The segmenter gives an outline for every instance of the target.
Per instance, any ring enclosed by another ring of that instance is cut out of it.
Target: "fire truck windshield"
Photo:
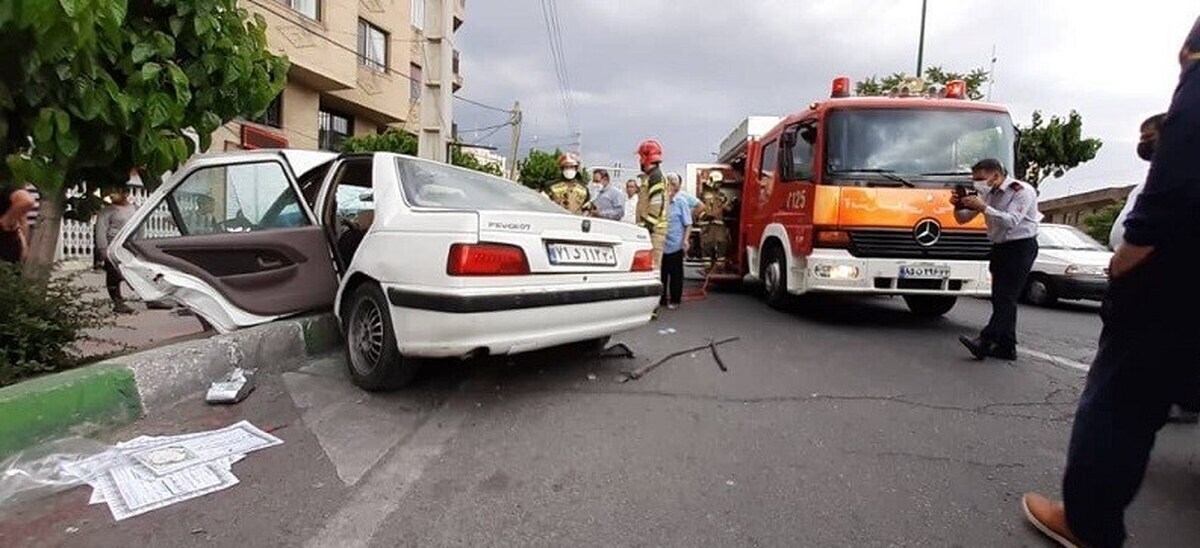
[[[1014,127],[1008,113],[957,109],[846,109],[832,111],[827,119],[826,181],[835,184],[847,184],[855,180],[862,184],[893,184],[898,176],[908,186],[918,184],[925,186],[954,184],[970,174],[970,167],[980,159],[995,158],[1011,170],[1014,163]]]

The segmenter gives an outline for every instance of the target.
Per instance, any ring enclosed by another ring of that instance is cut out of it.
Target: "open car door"
[[[127,281],[144,300],[170,299],[185,305],[222,332],[264,323],[284,316],[332,307],[338,284],[328,240],[297,185],[296,175],[283,152],[261,152],[200,158],[189,163],[150,197],[110,245],[109,256],[118,266]]]

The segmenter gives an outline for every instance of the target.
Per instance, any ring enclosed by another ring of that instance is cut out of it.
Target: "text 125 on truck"
[[[882,97],[851,97],[849,77],[834,79],[831,97],[789,117],[748,117],[721,143],[718,161],[727,167],[721,189],[736,206],[726,214],[732,244],[723,272],[714,272],[711,279],[731,281],[745,278],[762,280],[764,296],[773,307],[783,305],[791,295],[811,293],[902,295],[910,309],[918,315],[936,317],[950,311],[959,296],[982,296],[991,293],[987,259],[991,248],[982,218],[960,225],[954,218],[950,197],[958,185],[971,185],[970,167],[981,158],[995,158],[1011,171],[1014,163],[1016,130],[1005,107],[966,99],[965,85],[959,80],[940,88],[909,80],[904,89]]]

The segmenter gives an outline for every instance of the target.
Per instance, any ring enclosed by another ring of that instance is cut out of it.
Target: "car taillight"
[[[529,274],[530,270],[526,256],[522,248],[516,246],[497,244],[453,244],[450,249],[447,265],[447,274],[454,276],[481,276],[514,275]]]
[[[635,253],[633,260],[631,271],[636,272],[653,271],[653,255],[651,250],[640,250]]]
[[[850,242],[849,232],[836,230],[821,230],[819,229],[815,231],[815,244],[819,247],[844,248],[849,246]]]

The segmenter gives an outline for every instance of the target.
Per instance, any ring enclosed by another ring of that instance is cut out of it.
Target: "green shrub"
[[[74,344],[89,339],[88,330],[114,324],[110,310],[103,298],[88,296],[85,288],[74,282],[78,275],[53,275],[43,286],[21,277],[20,269],[10,264],[0,263],[0,386],[11,384],[20,379],[70,368],[80,364],[81,358],[71,352]]]

